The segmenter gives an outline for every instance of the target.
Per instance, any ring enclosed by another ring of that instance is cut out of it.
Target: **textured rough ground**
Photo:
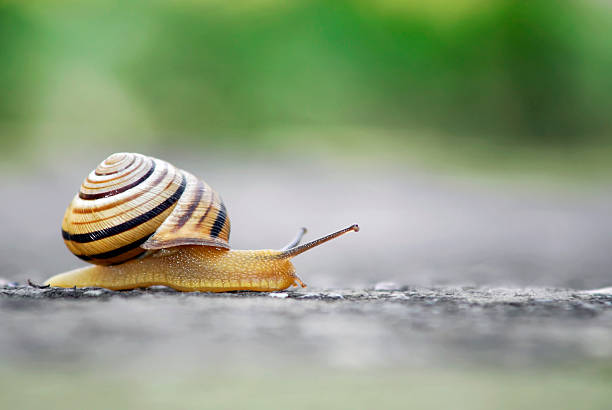
[[[28,286],[0,287],[0,315],[4,330],[0,335],[0,350],[14,358],[53,362],[79,359],[141,363],[152,356],[163,356],[176,363],[269,365],[289,360],[312,364],[357,367],[365,366],[434,365],[453,363],[482,363],[504,365],[566,363],[588,360],[611,362],[612,356],[612,295],[579,293],[575,291],[538,288],[528,289],[452,287],[389,289],[389,285],[381,284],[378,290],[307,290],[266,293],[237,292],[224,294],[180,293],[164,288],[116,292],[102,289],[38,289]]]

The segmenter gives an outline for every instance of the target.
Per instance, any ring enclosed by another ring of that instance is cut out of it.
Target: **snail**
[[[62,224],[62,236],[68,249],[79,258],[94,265],[58,274],[48,279],[44,284],[56,287],[99,287],[117,290],[163,285],[182,291],[220,292],[241,290],[260,291],[274,291],[305,284],[296,274],[290,259],[312,248],[350,231],[359,231],[359,226],[353,225],[303,245],[298,245],[306,231],[303,227],[295,239],[281,250],[234,250],[229,247],[230,222],[226,208],[220,196],[205,182],[163,160],[134,153],[117,153],[109,156],[90,173],[66,210]]]

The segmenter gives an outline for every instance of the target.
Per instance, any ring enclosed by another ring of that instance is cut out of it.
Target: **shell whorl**
[[[83,182],[79,192],[73,199],[65,213],[62,225],[62,235],[69,250],[78,257],[91,263],[103,265],[117,264],[138,257],[151,250],[183,245],[202,245],[229,248],[230,221],[225,207],[219,195],[205,182],[165,161],[135,153],[117,153],[110,156],[94,169]]]

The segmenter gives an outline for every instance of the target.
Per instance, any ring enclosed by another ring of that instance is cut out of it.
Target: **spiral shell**
[[[219,195],[205,182],[165,161],[135,153],[115,153],[104,160],[83,182],[79,192],[73,199],[65,213],[62,225],[62,236],[69,250],[78,257],[91,263],[102,265],[118,264],[144,255],[147,251],[183,245],[204,245],[229,249],[230,221],[224,204]]]

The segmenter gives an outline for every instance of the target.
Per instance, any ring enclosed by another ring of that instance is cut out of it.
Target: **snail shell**
[[[91,263],[99,265],[119,264],[144,255],[147,251],[183,245],[204,245],[229,249],[230,222],[223,200],[207,183],[165,161],[135,153],[117,153],[111,155],[94,169],[83,182],[79,192],[73,199],[65,213],[62,225],[62,236],[69,250],[78,257]]]

